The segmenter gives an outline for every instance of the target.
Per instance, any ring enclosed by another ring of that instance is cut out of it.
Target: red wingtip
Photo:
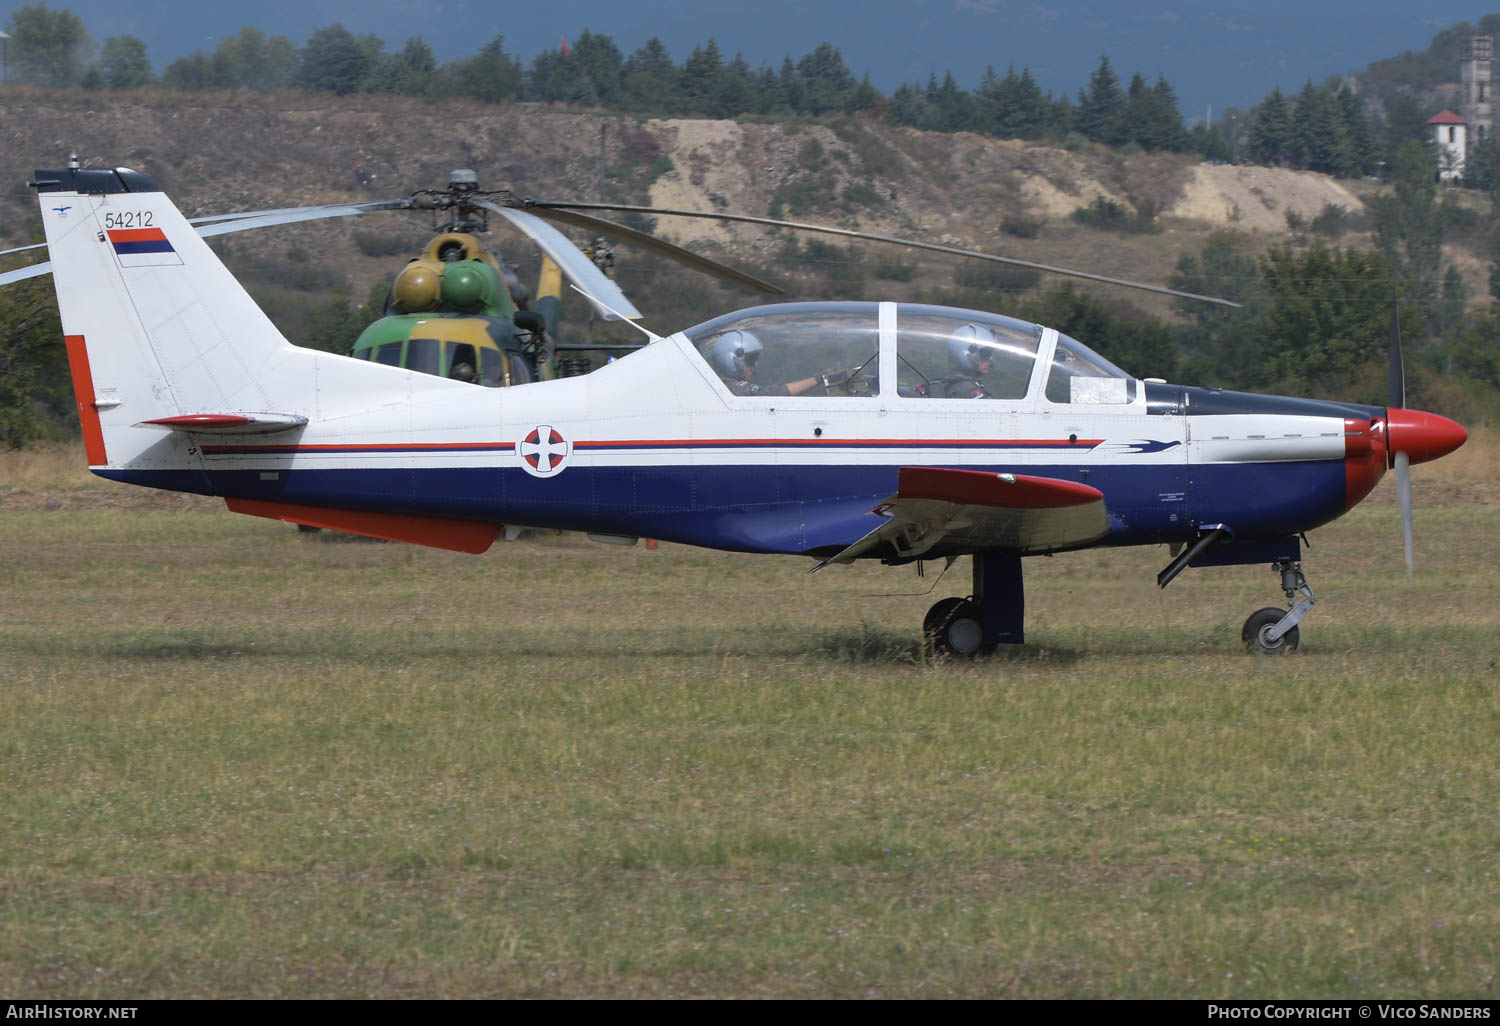
[[[1467,440],[1467,433],[1463,427],[1448,418],[1421,411],[1392,408],[1387,411],[1387,442],[1391,461],[1397,452],[1406,452],[1412,465],[1440,458],[1456,450]]]

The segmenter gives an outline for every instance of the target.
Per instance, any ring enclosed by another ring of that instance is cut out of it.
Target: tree
[[[0,448],[18,448],[48,433],[48,427],[61,424],[67,417],[69,388],[64,346],[60,344],[62,334],[55,301],[46,282],[26,281],[0,290]]]
[[[1278,87],[1258,106],[1252,120],[1249,139],[1246,152],[1252,162],[1271,166],[1280,166],[1288,160],[1294,146],[1291,117],[1285,98]]]
[[[1171,306],[1190,323],[1177,333],[1185,371],[1192,380],[1239,389],[1251,389],[1266,384],[1265,366],[1254,331],[1254,323],[1268,305],[1256,259],[1244,252],[1242,240],[1229,232],[1216,232],[1206,241],[1198,255],[1183,254],[1167,283],[1172,289],[1229,299],[1243,306],[1237,309],[1185,299],[1174,299]]]
[[[388,288],[383,281],[373,285],[364,303],[357,307],[351,305],[352,289],[347,283],[336,287],[328,303],[312,313],[307,331],[296,344],[304,347],[333,353],[348,354],[363,329],[383,314]]]
[[[1388,168],[1393,168],[1398,154],[1407,143],[1416,142],[1428,147],[1432,145],[1432,133],[1427,123],[1428,116],[1415,98],[1403,94],[1396,99],[1389,111],[1382,142],[1382,157]]]
[[[847,67],[840,52],[830,42],[823,42],[797,62],[797,69],[806,87],[804,111],[814,115],[851,109],[850,104],[856,85],[854,77]]]
[[[4,29],[9,35],[7,76],[14,81],[53,87],[74,87],[81,83],[94,47],[81,19],[68,10],[49,11],[44,0],[34,4],[24,5],[13,11]]]
[[[634,110],[660,112],[674,111],[679,108],[678,71],[666,48],[659,38],[653,36],[625,61],[621,69],[622,85],[627,104]]]
[[[688,112],[695,114],[703,114],[711,111],[716,102],[723,68],[721,53],[715,40],[711,37],[705,46],[695,47],[691,55],[684,61],[679,80],[680,94]]]
[[[138,88],[152,83],[154,79],[144,42],[133,36],[128,35],[108,38],[101,51],[98,66],[102,87],[119,90]]]
[[[976,111],[971,95],[959,88],[951,72],[946,72],[941,85],[930,79],[927,98],[937,118],[939,131],[951,132],[972,130],[976,124]]]
[[[1403,298],[1431,317],[1437,298],[1437,275],[1441,257],[1443,219],[1436,192],[1436,168],[1427,147],[1416,141],[1410,141],[1397,153],[1395,165],[1395,196],[1380,196],[1375,205],[1376,242],[1392,268]]]
[[[933,130],[937,128],[939,119],[936,111],[921,88],[909,85],[901,85],[892,96],[885,117],[894,124],[905,125],[924,130]]]
[[[1480,382],[1492,388],[1500,388],[1500,311],[1490,308],[1465,323],[1449,348],[1448,372],[1463,379]]]
[[[1137,374],[1171,378],[1176,375],[1177,361],[1169,330],[1156,318],[1121,315],[1118,303],[1107,303],[1080,291],[1070,282],[1053,289],[1038,298],[1022,304],[1021,316],[1047,325],[1084,343],[1124,369]]]
[[[1018,76],[1012,64],[1003,80],[996,77],[993,68],[987,68],[985,76],[975,95],[976,128],[1004,138],[1036,139],[1042,134],[1047,120],[1047,105],[1040,88],[1027,68]]]
[[[558,49],[545,51],[535,57],[525,77],[524,95],[529,99],[564,103],[569,105],[590,107],[598,105],[599,97],[585,67],[574,60],[571,54]]]
[[[304,89],[347,95],[358,91],[362,85],[371,60],[368,39],[362,44],[340,22],[331,26],[315,30],[299,54],[293,83]]]
[[[1142,77],[1137,73],[1133,78],[1129,91],[1124,120],[1131,141],[1150,151],[1180,151],[1187,148],[1187,134],[1183,125],[1174,90],[1161,75],[1154,86],[1147,87]]]
[[[219,83],[213,62],[204,53],[198,52],[171,62],[163,72],[162,82],[167,88],[189,92],[203,91],[217,87]]]
[[[364,88],[370,92],[394,93],[417,96],[430,94],[435,88],[436,61],[430,48],[419,35],[409,39],[399,53],[378,55],[372,63],[365,77]]]
[[[1468,290],[1456,265],[1449,265],[1442,283],[1441,297],[1437,310],[1434,326],[1435,336],[1442,337],[1458,329],[1463,321],[1467,304]]]
[[[1262,263],[1262,278],[1271,306],[1257,321],[1254,332],[1267,384],[1283,393],[1334,396],[1351,401],[1386,402],[1386,376],[1375,368],[1386,365],[1391,305],[1397,295],[1389,266],[1379,253],[1331,249],[1318,239],[1301,251],[1291,245],[1273,248]],[[1416,311],[1402,312],[1403,326],[1419,322]]]
[[[454,92],[471,98],[493,103],[516,98],[522,86],[523,74],[519,61],[503,53],[503,36],[497,36],[482,47],[475,57],[446,65],[443,70]]]
[[[1345,135],[1348,142],[1350,162],[1347,173],[1351,175],[1363,175],[1373,173],[1379,160],[1372,130],[1360,99],[1345,85],[1340,90],[1337,97]]]
[[[226,88],[268,91],[288,86],[292,80],[297,58],[295,47],[285,35],[268,37],[256,27],[244,27],[233,37],[221,37],[211,59],[217,83]]]
[[[1080,93],[1074,128],[1089,139],[1112,146],[1123,144],[1129,137],[1125,119],[1127,100],[1120,88],[1118,78],[1110,65],[1108,57],[1101,55],[1100,65],[1091,76],[1088,88]]]
[[[616,104],[622,96],[622,58],[618,48],[609,36],[593,33],[586,29],[578,36],[572,48],[572,60],[576,62],[582,74],[588,78],[598,103],[608,106]]]

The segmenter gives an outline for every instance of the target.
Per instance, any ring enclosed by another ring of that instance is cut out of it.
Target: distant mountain
[[[1458,20],[1476,21],[1480,14],[1451,0],[1432,0],[1419,6],[1387,0],[1343,0],[1322,4],[1264,0],[1250,9],[1249,0],[1169,0],[1148,6],[1122,0],[764,0],[748,4],[740,0],[556,0],[546,3],[501,5],[490,0],[250,0],[234,5],[208,5],[195,0],[52,0],[82,17],[95,40],[128,33],[144,40],[158,73],[172,60],[198,49],[212,50],[219,38],[249,24],[302,45],[311,30],[340,21],[355,34],[373,33],[394,50],[410,37],[422,35],[442,61],[472,54],[497,35],[505,36],[506,50],[527,61],[585,28],[610,36],[627,55],[653,35],[661,38],[677,62],[712,36],[727,57],[741,51],[753,66],[799,57],[826,39],[840,48],[850,69],[886,91],[951,70],[961,87],[973,89],[988,64],[1002,73],[1010,65],[1029,67],[1044,89],[1076,95],[1104,53],[1123,76],[1164,74],[1174,86],[1186,117],[1200,117],[1206,108],[1256,103],[1275,86],[1295,91],[1310,77],[1315,83],[1408,50],[1424,50],[1436,31]]]

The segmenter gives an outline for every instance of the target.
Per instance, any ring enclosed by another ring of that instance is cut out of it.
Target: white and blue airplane
[[[158,186],[136,171],[74,167],[35,174],[89,469],[118,482],[222,497],[235,512],[473,553],[484,552],[508,525],[559,528],[622,542],[647,537],[730,551],[806,555],[819,567],[872,558],[891,565],[972,555],[971,593],[934,604],[923,627],[938,651],[966,655],[1024,640],[1023,557],[1099,546],[1168,545],[1174,557],[1158,578],[1163,586],[1187,566],[1266,563],[1278,572],[1288,605],[1254,612],[1242,631],[1247,648],[1268,653],[1294,649],[1314,595],[1301,570],[1301,536],[1358,504],[1392,466],[1404,484],[1408,465],[1445,456],[1466,441],[1463,427],[1438,415],[1401,408],[1239,393],[1136,379],[1077,341],[1044,326],[991,313],[897,302],[792,303],[740,309],[662,338],[587,375],[497,390],[289,344]],[[1409,489],[1401,489],[1410,546]]]

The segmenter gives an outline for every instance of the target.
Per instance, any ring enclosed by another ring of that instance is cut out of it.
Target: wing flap
[[[823,563],[846,563],[881,547],[890,547],[899,557],[916,558],[926,553],[1005,549],[1027,554],[1045,552],[1082,545],[1108,535],[1109,524],[1102,492],[1088,485],[1052,478],[946,468],[904,467],[899,471],[897,492],[872,510],[888,520]]]
[[[503,529],[503,525],[427,516],[360,511],[242,498],[226,498],[226,506],[234,512],[390,540],[474,554],[485,553]]]

